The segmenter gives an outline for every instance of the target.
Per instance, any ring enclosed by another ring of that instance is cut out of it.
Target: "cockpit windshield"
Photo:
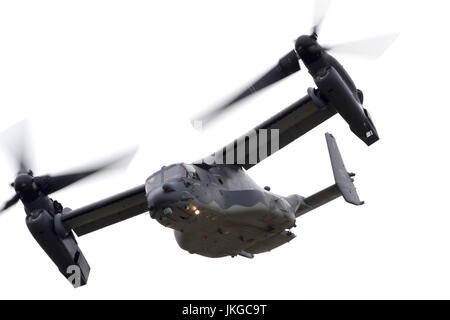
[[[191,165],[180,164],[165,167],[153,175],[148,178],[146,182],[146,188],[147,192],[161,185],[165,182],[175,179],[184,178],[189,178],[198,179],[198,176],[196,172],[195,167]]]
[[[185,168],[181,165],[176,165],[174,166],[168,167],[163,169],[163,182],[168,181],[176,178],[180,178],[187,177],[187,172]]]

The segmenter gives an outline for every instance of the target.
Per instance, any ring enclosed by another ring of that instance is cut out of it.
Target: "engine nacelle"
[[[26,223],[29,230],[38,243],[56,265],[61,273],[76,287],[81,286],[86,284],[89,276],[90,268],[75,239],[71,231],[63,231],[58,223],[59,219],[54,217],[45,210],[34,210],[26,219]]]
[[[351,131],[369,146],[379,140],[379,136],[367,110],[362,107],[363,96],[361,91],[354,93],[350,90],[348,86],[334,67],[328,67],[325,72],[320,72],[314,76],[314,80],[320,92],[320,96],[326,99],[327,103],[331,104],[350,126]]]

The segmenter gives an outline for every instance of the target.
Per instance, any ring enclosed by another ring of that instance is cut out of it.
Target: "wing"
[[[73,229],[78,236],[81,236],[116,223],[148,211],[146,198],[145,187],[143,185],[137,187],[116,195],[75,210],[63,214],[62,219],[63,225],[68,229]]]
[[[239,165],[246,169],[249,169],[303,135],[312,129],[336,114],[336,110],[330,106],[322,103],[320,99],[316,97],[314,91],[310,89],[309,94],[295,103],[274,116],[247,133],[211,155],[201,160],[201,163],[208,165],[219,165],[223,164],[232,165]]]

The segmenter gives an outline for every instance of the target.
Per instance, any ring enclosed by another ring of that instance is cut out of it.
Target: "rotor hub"
[[[320,58],[323,52],[322,47],[318,44],[317,39],[317,34],[313,33],[312,35],[304,35],[298,38],[295,43],[295,50],[299,58],[303,60],[304,62],[308,64],[313,62]]]
[[[38,190],[37,186],[34,180],[33,176],[27,173],[22,173],[17,176],[13,184],[15,189],[16,193],[20,195],[21,198],[27,198],[35,194]]]

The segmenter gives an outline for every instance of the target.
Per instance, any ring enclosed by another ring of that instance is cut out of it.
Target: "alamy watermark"
[[[241,165],[247,164],[254,165],[268,157],[269,155],[279,151],[280,137],[279,129],[254,129],[249,132],[208,157],[195,162],[193,164],[199,164],[204,163],[212,165],[213,164],[223,164],[232,165],[236,164]],[[202,129],[202,121],[194,121],[193,124],[195,128],[201,131]]]

